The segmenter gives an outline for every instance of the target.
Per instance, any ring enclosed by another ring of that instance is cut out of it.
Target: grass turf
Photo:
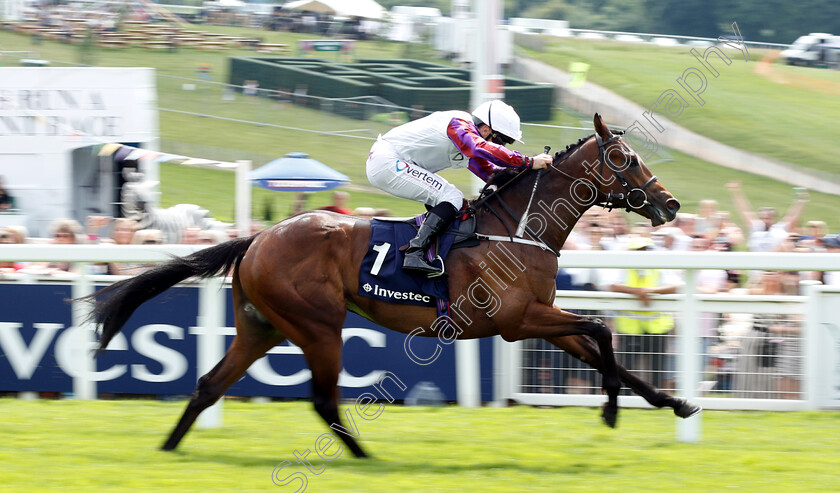
[[[433,409],[389,406],[373,421],[356,420],[362,445],[375,457],[357,461],[345,450],[337,460],[324,463],[314,452],[315,439],[328,431],[306,401],[262,404],[226,401],[223,428],[192,431],[174,454],[157,450],[183,409],[184,402],[126,401],[23,401],[0,399],[0,491],[221,491],[294,490],[299,481],[280,488],[271,482],[274,468],[286,459],[291,464],[277,474],[280,480],[297,471],[308,476],[308,491],[644,491],[648,492],[741,490],[746,491],[836,491],[836,465],[839,460],[840,414],[832,412],[703,412],[703,441],[688,445],[675,440],[675,417],[668,411],[622,409],[617,430],[601,425],[597,409],[577,408],[542,409],[527,407],[469,409],[454,407]],[[312,474],[295,461],[294,452],[310,449],[313,468],[326,467],[320,475]]]

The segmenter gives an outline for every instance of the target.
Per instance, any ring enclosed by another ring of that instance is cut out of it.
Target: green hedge
[[[469,110],[471,84],[469,71],[422,61],[397,59],[385,60],[364,59],[354,63],[336,62],[310,58],[290,57],[231,57],[229,83],[242,86],[245,80],[257,80],[261,89],[292,91],[306,87],[307,95],[332,98],[352,98],[362,96],[379,96],[399,106],[410,108],[420,108],[430,111],[456,109]],[[554,97],[554,86],[534,83],[517,79],[505,78],[505,100],[515,108],[524,121],[542,121],[551,119],[551,108]],[[296,102],[360,119],[366,119],[379,110],[351,102],[331,102],[326,108],[315,98],[299,98]]]

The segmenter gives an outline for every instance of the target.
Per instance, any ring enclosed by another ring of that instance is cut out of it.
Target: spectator
[[[781,221],[777,221],[777,211],[771,207],[762,207],[756,215],[741,188],[740,183],[732,182],[726,185],[731,192],[737,210],[750,229],[747,245],[749,250],[753,252],[767,252],[775,250],[787,237],[788,233],[793,232],[808,201],[807,192],[798,191],[795,199],[788,212]]]
[[[574,228],[563,248],[571,250],[593,250],[600,251],[605,250],[605,245],[608,245],[613,236],[613,230],[607,227],[602,227],[601,224],[605,224],[607,220],[605,214],[598,210],[591,209],[585,212]],[[564,268],[565,272],[571,276],[572,284],[578,289],[589,291],[595,291],[601,289],[604,279],[610,276],[608,270],[593,268]]]
[[[667,229],[669,235],[673,237],[673,243],[670,250],[677,251],[688,251],[692,249],[693,236],[696,236],[695,227],[696,215],[687,213],[678,213],[675,220],[670,227],[667,226],[659,229]]]
[[[707,235],[706,236],[713,240],[722,239],[732,247],[743,245],[745,241],[743,232],[740,227],[731,220],[730,213],[726,211],[721,211],[717,213],[716,218],[718,222],[717,233],[715,236]]]
[[[138,226],[136,221],[132,219],[122,218],[118,218],[114,220],[112,235],[113,242],[118,245],[125,245],[132,244],[134,236]]]
[[[674,226],[664,226],[666,227],[661,227],[652,232],[652,239],[654,242],[654,250],[673,251],[682,250],[681,245],[686,244],[685,235],[682,230]]]
[[[100,241],[101,234],[101,230],[108,227],[113,219],[112,217],[106,216],[91,215],[86,217],[85,223],[87,236],[87,240],[92,243],[96,243]]]
[[[822,245],[823,245],[828,253],[840,253],[840,235],[836,234],[824,236],[821,240]],[[840,286],[840,272],[836,271],[827,271],[823,273],[823,282],[825,285]]]
[[[586,211],[582,215],[567,238],[563,248],[566,249],[571,249],[592,250],[592,229],[601,229],[600,224],[604,221],[600,216],[600,212],[593,208]]]
[[[647,311],[624,311],[618,313],[614,327],[619,334],[619,353],[624,354],[627,368],[637,372],[649,372],[651,376],[645,379],[660,389],[665,385],[673,389],[673,382],[668,374],[672,369],[673,362],[666,352],[667,336],[674,328],[674,321],[671,315],[663,313]],[[676,274],[670,271],[655,269],[628,269],[619,271],[620,278],[610,285],[610,291],[626,293],[635,296],[647,307],[653,294],[675,294],[682,283]],[[632,238],[628,245],[629,249],[635,251],[651,250],[654,245],[651,239],[643,237]]]
[[[223,231],[213,230],[201,230],[198,234],[197,240],[197,244],[202,245],[215,245],[227,241],[227,235]]]
[[[4,211],[8,211],[14,208],[14,199],[9,193],[5,186],[4,182],[4,178],[0,175],[0,212]]]
[[[292,207],[290,216],[298,214],[303,212],[307,210],[306,206],[307,194],[304,192],[299,192],[294,196],[292,203]]]
[[[87,237],[87,242],[95,244],[98,243],[110,243],[114,240],[110,238],[101,238],[102,229],[108,227],[114,218],[107,216],[89,215],[85,221]],[[88,273],[93,274],[109,274],[109,263],[93,263],[87,264]]]
[[[72,219],[59,219],[52,222],[49,228],[51,232],[52,239],[49,243],[56,244],[64,244],[66,245],[78,243],[78,238],[82,231],[81,225],[76,221]],[[39,262],[31,264],[27,269],[27,273],[40,274],[59,274],[71,272],[75,272],[74,268],[75,264],[68,262]]]
[[[162,232],[156,229],[141,229],[143,230],[136,231],[132,240],[132,244],[148,245],[163,244],[164,242]]]
[[[719,335],[718,327],[722,318],[719,313],[704,312],[699,314],[699,333],[701,340],[702,367],[711,372],[715,371],[709,363],[712,356],[710,352],[711,348],[717,344]],[[700,269],[696,274],[697,292],[701,294],[713,294],[727,292],[731,286],[728,271],[720,269]],[[692,251],[714,251],[712,244],[706,236],[696,235],[692,243]]]
[[[739,397],[759,397],[760,393],[769,394],[775,391],[780,392],[782,398],[798,398],[799,380],[801,373],[800,340],[795,335],[799,332],[800,321],[793,316],[780,314],[754,314],[751,330],[742,339],[735,385],[740,392]],[[752,294],[771,295],[785,295],[782,273],[775,271],[767,271],[762,273],[760,285],[751,291]]]
[[[807,222],[805,228],[803,236],[799,245],[813,252],[823,252],[825,249],[821,241],[822,238],[826,236],[828,230],[825,221],[820,221],[812,220]]]
[[[729,291],[740,286],[742,278],[742,272],[738,270],[727,270],[727,286],[725,291]],[[729,252],[733,251],[732,245],[726,238],[719,237],[713,241],[711,246],[711,250],[719,252]]]
[[[181,244],[197,244],[198,242],[199,233],[203,230],[196,226],[190,226],[183,229],[181,233]]]
[[[14,230],[15,229],[7,228],[0,231],[0,244],[20,244],[24,243],[24,237]],[[12,273],[26,267],[26,264],[18,262],[9,261],[11,262],[0,262],[0,274]]]
[[[702,269],[697,272],[697,280],[698,292],[709,294],[713,294],[728,291],[729,287],[727,271],[719,269]],[[701,236],[695,236],[692,241],[692,251],[715,251],[711,243],[708,238]]]
[[[620,211],[615,211],[608,213],[605,217],[608,223],[609,234],[604,235],[601,241],[605,250],[618,251],[623,251],[627,249],[631,239],[628,233],[629,230],[625,213]]]
[[[129,245],[133,243],[133,239],[138,226],[136,221],[132,219],[122,218],[118,218],[114,220],[112,234],[112,240],[115,245]],[[114,275],[126,275],[136,268],[138,264],[109,263],[107,273]]]
[[[324,210],[335,212],[341,214],[349,215],[353,215],[353,211],[346,207],[349,197],[349,193],[341,191],[337,191],[333,193],[333,204],[322,208]]]
[[[136,231],[132,240],[132,244],[139,245],[159,245],[164,243],[163,233],[157,229],[141,229],[143,230]],[[141,273],[154,267],[155,263],[140,263],[138,264],[134,264],[126,265],[123,273],[129,275],[135,275]]]
[[[16,225],[6,227],[6,231],[12,235],[16,244],[22,244],[27,242],[28,231],[26,226]]]
[[[718,201],[712,199],[705,199],[700,201],[699,206],[699,211],[695,219],[694,229],[696,233],[706,235],[711,232],[714,233],[717,228]]]
[[[354,210],[354,214],[358,216],[366,219],[370,219],[376,216],[376,210],[370,207],[358,207]]]
[[[828,232],[827,225],[824,221],[818,220],[811,220],[806,223],[806,230],[805,235],[817,238],[821,238],[825,236]]]

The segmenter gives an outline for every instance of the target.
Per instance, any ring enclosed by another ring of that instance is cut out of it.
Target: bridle
[[[652,206],[647,199],[645,190],[659,179],[654,174],[647,182],[640,187],[632,187],[622,171],[615,166],[608,158],[607,147],[620,139],[622,134],[619,133],[614,135],[606,141],[602,139],[600,135],[595,134],[596,141],[598,145],[600,166],[599,171],[599,175],[603,178],[603,168],[605,163],[624,188],[627,194],[623,193],[614,194],[611,190],[606,193],[601,189],[602,184],[599,179],[597,186],[587,180],[588,184],[594,189],[593,192],[598,196],[605,196],[604,200],[597,201],[595,204],[607,209],[611,211],[616,206],[616,202],[624,201],[626,205],[626,211],[631,213],[631,209],[637,209]],[[557,166],[552,165],[551,168],[573,182],[579,179],[570,175],[562,170]],[[631,198],[634,193],[641,194],[641,200],[638,206],[634,206]]]
[[[487,186],[478,198],[469,205],[472,213],[483,204],[507,229],[508,237],[495,237],[477,234],[478,238],[482,236],[486,239],[504,239],[513,242],[534,244],[550,251],[559,257],[560,253],[557,249],[548,244],[540,235],[527,226],[528,211],[538,188],[540,177],[545,170],[538,170],[535,174],[535,180],[525,213],[520,216],[514,213],[498,193],[527,173],[522,172],[512,178],[493,192],[487,193]],[[652,206],[648,200],[645,190],[659,179],[655,175],[639,188],[632,187],[623,172],[607,159],[607,147],[621,138],[621,132],[604,141],[596,132],[595,137],[598,145],[600,165],[599,175],[603,176],[603,167],[605,163],[627,192],[615,194],[611,191],[606,193],[602,190],[600,180],[597,186],[586,180],[587,185],[591,187],[596,196],[605,196],[603,200],[598,201],[594,204],[612,211],[618,201],[625,201],[627,213],[634,209]],[[508,225],[487,201],[495,196],[507,214],[516,220],[518,227],[515,235]],[[571,175],[560,169],[553,162],[550,168],[573,182],[581,179]],[[639,207],[632,206],[631,197],[634,193],[641,193],[642,197]],[[527,233],[538,241],[532,242],[521,238],[523,231]]]

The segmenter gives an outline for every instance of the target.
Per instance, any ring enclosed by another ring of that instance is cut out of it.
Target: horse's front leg
[[[615,427],[618,413],[617,398],[621,385],[617,364],[612,345],[612,335],[608,327],[600,320],[585,317],[537,302],[533,300],[526,308],[521,324],[517,327],[511,327],[501,330],[502,337],[508,341],[513,341],[532,338],[544,338],[579,335],[588,335],[596,341],[603,360],[603,379],[602,388],[607,393],[608,399],[603,411],[602,417],[607,425]]]

